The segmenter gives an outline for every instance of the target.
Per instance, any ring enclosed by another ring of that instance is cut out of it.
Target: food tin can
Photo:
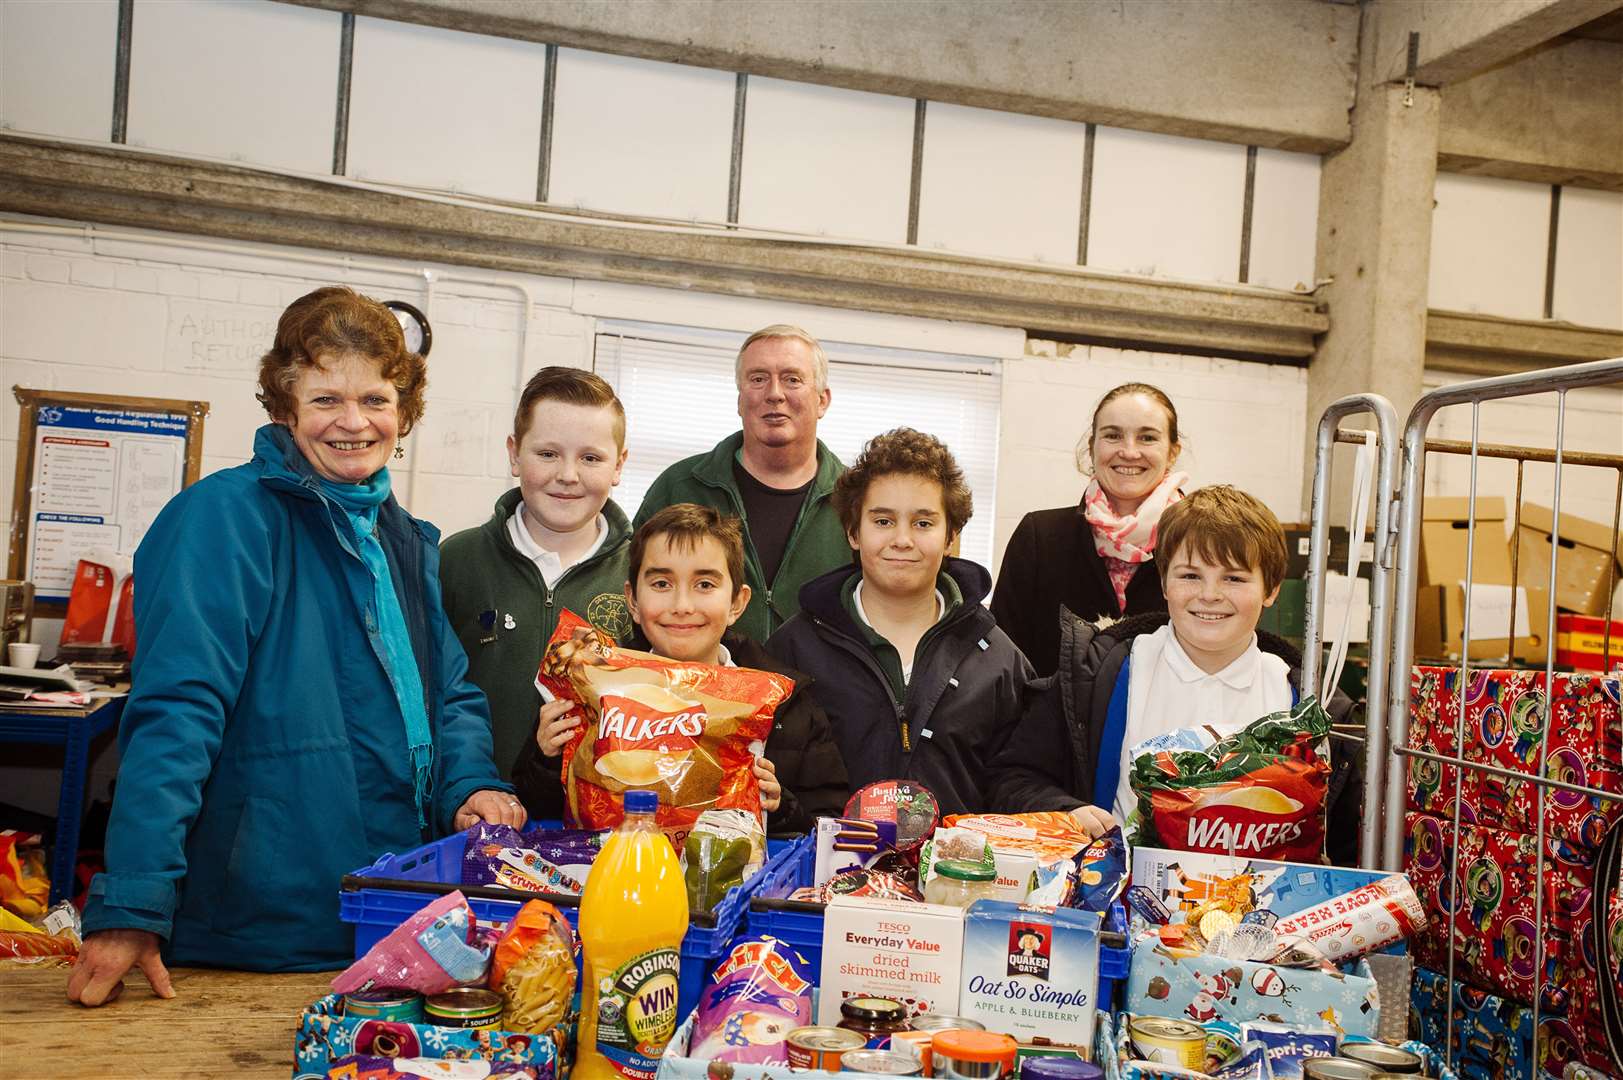
[[[1411,1052],[1379,1042],[1356,1043],[1344,1041],[1337,1056],[1359,1061],[1373,1066],[1385,1073],[1416,1075],[1423,1074],[1424,1064],[1420,1056]]]
[[[925,1014],[915,1018],[911,1023],[912,1029],[918,1031],[961,1030],[985,1030],[984,1024],[969,1018],[939,1014]]]
[[[940,1080],[996,1080],[1013,1074],[1018,1048],[1016,1040],[1008,1035],[984,1031],[948,1029],[933,1033],[932,1048],[933,1076]]]
[[[928,1031],[911,1030],[898,1032],[891,1034],[891,1049],[910,1051],[919,1059],[922,1067],[922,1076],[929,1077],[933,1075],[932,1046],[934,1032]]]
[[[893,1076],[922,1076],[922,1065],[908,1050],[890,1050],[856,1049],[845,1052],[841,1058],[841,1067],[847,1071]]]
[[[1200,1025],[1187,1021],[1161,1017],[1146,1016],[1133,1018],[1129,1025],[1130,1038],[1135,1051],[1142,1060],[1202,1071],[1205,1064],[1206,1032]]]
[[[865,1039],[861,1034],[845,1029],[828,1026],[807,1026],[792,1030],[786,1037],[786,1057],[791,1070],[823,1071],[834,1073],[841,1071],[841,1056],[848,1051],[864,1048]]]
[[[441,1026],[477,1029],[492,1029],[499,1026],[503,1008],[502,997],[491,991],[478,988],[461,987],[427,997],[424,1003],[424,1019],[429,1023]]]
[[[1381,1070],[1364,1062],[1342,1057],[1327,1058],[1319,1057],[1307,1059],[1303,1062],[1303,1080],[1369,1080],[1380,1075]]]
[[[411,990],[390,990],[354,991],[344,995],[344,1015],[351,1018],[372,1019],[410,1023],[419,1023],[424,1019],[423,998]]]

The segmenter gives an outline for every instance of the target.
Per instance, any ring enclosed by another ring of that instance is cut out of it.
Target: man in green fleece
[[[610,497],[626,461],[624,409],[611,387],[595,373],[551,365],[534,374],[522,393],[507,443],[511,472],[520,483],[497,499],[493,516],[481,526],[454,534],[442,544],[441,581],[445,613],[468,656],[468,678],[484,690],[490,703],[494,760],[504,780],[510,778],[516,757],[535,729],[543,706],[535,682],[536,668],[563,609],[568,608],[619,640],[633,629],[624,595],[630,527],[626,516]]]
[[[811,579],[851,562],[850,548],[829,497],[845,465],[817,438],[817,424],[830,404],[826,355],[816,339],[799,327],[779,323],[750,334],[739,351],[735,372],[742,428],[709,451],[675,463],[657,478],[642,502],[635,522],[639,526],[661,509],[678,503],[696,503],[742,519],[745,526],[746,580],[751,592],[748,608],[734,627],[742,635],[761,642],[799,611],[800,586]]]

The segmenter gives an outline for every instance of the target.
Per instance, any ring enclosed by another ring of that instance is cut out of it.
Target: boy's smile
[[[669,533],[650,537],[636,583],[627,583],[626,594],[633,619],[639,623],[654,652],[671,659],[691,663],[717,663],[722,635],[742,614],[751,595],[747,585],[740,585],[736,594],[729,574],[727,555],[722,543],[708,535],[691,544],[672,544]]]
[[[1265,593],[1262,575],[1256,567],[1243,569],[1215,564],[1186,544],[1172,554],[1165,581],[1165,592],[1174,634],[1189,658],[1207,674],[1216,674],[1241,656],[1251,645],[1255,628],[1263,609],[1274,604],[1279,587]]]

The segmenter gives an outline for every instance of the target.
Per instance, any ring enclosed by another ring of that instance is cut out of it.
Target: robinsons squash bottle
[[[624,795],[625,820],[603,845],[588,874],[580,906],[579,930],[583,949],[582,1010],[573,1080],[653,1080],[660,1058],[678,1023],[679,950],[688,926],[688,903],[681,870],[672,844],[654,821],[659,799],[653,791],[629,790]]]

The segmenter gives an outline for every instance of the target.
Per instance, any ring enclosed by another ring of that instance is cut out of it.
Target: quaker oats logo
[[[1014,920],[1010,925],[1008,942],[1006,975],[1011,976],[1024,975],[1048,981],[1051,958],[1052,928],[1041,924]]]
[[[605,592],[593,597],[587,605],[586,617],[596,627],[618,640],[628,637],[632,628],[632,622],[628,607],[623,594]]]

